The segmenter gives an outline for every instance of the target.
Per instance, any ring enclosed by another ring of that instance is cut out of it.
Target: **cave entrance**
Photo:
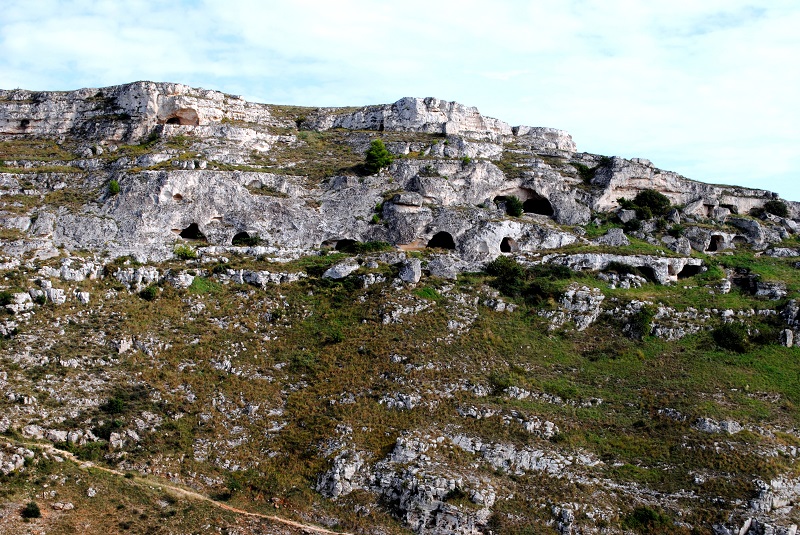
[[[677,278],[680,280],[695,276],[703,272],[704,270],[703,266],[697,265],[687,265],[677,274]]]
[[[447,232],[442,231],[435,234],[433,236],[429,241],[427,245],[428,248],[437,248],[455,250],[455,243],[453,238],[451,234]]]
[[[232,246],[253,246],[257,245],[260,240],[256,236],[252,236],[247,232],[242,231],[236,234],[232,239]]]
[[[189,240],[199,240],[206,241],[206,237],[200,230],[197,223],[192,223],[187,227],[180,232],[179,237]]]
[[[350,253],[354,253],[359,242],[355,240],[349,239],[342,239],[335,242],[334,250]]]
[[[744,236],[738,235],[733,238],[732,243],[735,245],[748,245],[748,241]]]
[[[548,199],[534,192],[532,192],[530,197],[523,202],[523,211],[526,213],[532,213],[552,217],[554,213],[552,205]]]
[[[724,245],[724,240],[723,236],[719,235],[712,235],[708,246],[706,250],[708,252],[714,252],[722,249]]]
[[[514,252],[519,251],[519,247],[516,241],[509,237],[504,237],[501,242],[500,247],[500,251],[504,253]]]
[[[655,272],[652,267],[646,266],[638,266],[638,270],[641,275],[649,281],[657,284],[659,279],[656,276]]]
[[[173,113],[163,121],[167,124],[174,125],[199,126],[199,117],[195,109],[187,108],[182,108]]]

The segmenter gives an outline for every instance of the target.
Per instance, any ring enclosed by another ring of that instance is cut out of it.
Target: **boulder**
[[[410,283],[416,283],[420,280],[422,272],[422,265],[420,259],[412,258],[404,262],[401,266],[399,273],[399,278],[405,282]]]
[[[323,273],[322,277],[335,280],[343,279],[359,269],[361,267],[354,258],[349,258],[331,267]]]
[[[623,229],[619,228],[611,228],[605,235],[595,240],[595,244],[616,247],[621,247],[630,245],[630,241],[624,233]]]

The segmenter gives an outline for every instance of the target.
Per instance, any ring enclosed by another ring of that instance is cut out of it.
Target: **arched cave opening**
[[[658,278],[656,276],[654,271],[651,267],[647,266],[639,266],[637,269],[641,275],[651,282],[658,282]]]
[[[536,193],[532,193],[532,196],[523,202],[523,211],[526,213],[532,213],[552,217],[554,213],[552,205],[548,199]]]
[[[709,244],[706,249],[707,252],[714,252],[722,249],[724,245],[724,238],[720,235],[712,235]]]
[[[739,235],[738,235],[733,238],[732,243],[735,245],[747,245],[748,241],[746,237]]]
[[[519,250],[519,247],[515,240],[509,237],[504,237],[501,242],[500,247],[500,251],[506,253],[511,252],[515,252]]]
[[[251,236],[248,232],[242,231],[233,236],[232,241],[232,245],[235,246],[246,247],[258,245],[260,241],[257,236]]]
[[[199,117],[195,109],[187,108],[182,108],[173,113],[163,121],[167,124],[174,125],[199,126]]]
[[[704,271],[703,266],[697,265],[687,265],[677,274],[677,278],[680,280],[695,276],[703,272]]]
[[[336,241],[334,248],[335,250],[344,252],[349,253],[355,253],[356,247],[359,242],[355,240],[349,239],[341,239]]]
[[[197,223],[192,223],[187,227],[180,232],[179,237],[189,240],[201,240],[206,241],[206,237],[200,230]]]
[[[455,250],[455,243],[453,238],[451,234],[447,232],[442,231],[433,235],[433,236],[429,241],[427,245],[428,248],[437,248]]]

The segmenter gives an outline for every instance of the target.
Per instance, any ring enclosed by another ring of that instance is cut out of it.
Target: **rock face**
[[[618,196],[630,197],[644,188],[657,188],[696,217],[719,218],[760,206],[775,196],[762,190],[708,186],[653,167],[648,160],[604,159],[579,152],[568,133],[551,128],[516,126],[480,114],[476,108],[437,99],[404,98],[392,104],[350,109],[317,108],[295,109],[247,102],[236,96],[170,83],[138,82],[119,86],[63,92],[0,91],[0,138],[6,140],[57,139],[65,147],[56,158],[39,159],[29,154],[3,163],[21,173],[0,173],[0,185],[28,196],[59,190],[82,192],[83,200],[67,207],[46,203],[29,217],[0,213],[2,227],[20,232],[20,239],[2,244],[12,257],[27,252],[42,258],[57,254],[57,248],[94,250],[115,257],[129,254],[140,261],[169,259],[177,240],[199,238],[203,245],[225,247],[243,236],[258,238],[265,254],[292,258],[330,243],[381,241],[409,249],[443,245],[467,262],[486,262],[502,252],[525,252],[567,246],[580,236],[554,224],[571,226],[587,224],[591,210],[614,209]],[[318,149],[325,155],[336,149],[357,156],[365,151],[371,137],[382,136],[400,158],[380,176],[358,177],[351,172],[329,176],[322,182],[309,179],[302,171],[309,168],[310,132],[323,142],[337,136],[337,144]],[[741,228],[741,239],[760,248],[779,235],[741,218],[730,221]],[[510,219],[497,210],[512,195],[524,202],[524,217]],[[590,189],[577,187],[582,183],[570,162],[586,166],[593,174]],[[706,251],[717,238],[708,234],[689,239],[693,247]],[[613,232],[599,241],[613,246],[624,243],[624,236]],[[719,247],[731,248],[739,235],[730,233]],[[104,191],[111,179],[120,185],[118,195]],[[671,248],[685,255],[683,241]],[[26,180],[35,184],[24,193]]]

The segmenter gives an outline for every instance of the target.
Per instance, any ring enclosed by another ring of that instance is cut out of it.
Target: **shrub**
[[[386,167],[392,163],[393,157],[386,148],[382,140],[380,138],[372,141],[370,148],[366,151],[364,167],[367,171],[372,174],[378,173],[381,169]]]
[[[116,396],[109,399],[105,404],[100,407],[101,410],[110,414],[120,414],[124,411],[125,407],[124,400]]]
[[[5,306],[13,303],[14,300],[13,293],[9,291],[0,291],[0,306]]]
[[[668,234],[674,238],[678,238],[682,236],[685,232],[685,228],[684,226],[679,224],[675,224],[669,229]]]
[[[513,217],[518,217],[522,215],[524,211],[523,206],[523,202],[516,196],[512,195],[507,198],[505,202],[506,204],[506,213]]]
[[[108,185],[108,193],[111,195],[115,195],[119,193],[120,191],[120,186],[118,181],[114,179],[110,180],[110,181]]]
[[[780,217],[786,218],[789,214],[788,208],[786,204],[778,200],[770,200],[765,203],[763,207],[763,211],[774,215]]]
[[[631,233],[639,231],[642,227],[642,222],[638,219],[632,219],[623,224],[623,228],[627,233]],[[638,218],[638,211],[637,216]]]
[[[150,285],[138,293],[139,297],[147,301],[151,301],[155,300],[158,296],[158,287],[155,285]]]
[[[178,258],[186,260],[195,259],[198,257],[197,251],[189,245],[179,245],[174,248],[173,253]]]
[[[629,200],[624,198],[618,198],[617,201],[621,208],[635,210],[639,220],[648,220],[656,216],[663,216],[668,212],[671,206],[669,198],[658,192],[652,189],[648,189],[639,192],[633,200]]]
[[[471,163],[472,159],[468,156],[464,156],[461,161],[463,165],[467,165]]]
[[[525,287],[528,276],[527,270],[515,260],[509,257],[504,256],[500,256],[488,264],[485,271],[496,278],[491,284],[506,296],[517,296],[521,295]]]
[[[636,215],[639,220],[647,220],[652,219],[654,215],[652,211],[649,207],[643,206],[635,206]]]
[[[667,533],[666,529],[672,527],[674,523],[669,517],[662,513],[651,508],[642,506],[634,509],[631,514],[626,517],[623,523],[623,527],[636,530],[641,533]]]
[[[651,333],[652,325],[652,321],[655,315],[653,310],[650,307],[644,306],[641,309],[632,315],[629,322],[630,329],[629,334],[632,338],[640,340]]]
[[[584,184],[590,185],[593,178],[595,177],[598,167],[591,168],[584,164],[577,162],[571,162],[571,164],[577,171]]]
[[[23,508],[21,512],[21,516],[26,519],[39,518],[41,517],[41,512],[39,507],[36,502],[31,501]]]
[[[665,215],[669,211],[671,204],[669,198],[655,190],[647,189],[646,190],[640,191],[633,200],[633,204],[642,208],[648,208],[654,215],[659,216]]]
[[[746,328],[742,324],[727,323],[713,330],[712,335],[716,344],[721,348],[739,353],[743,353],[749,350],[750,342]]]

